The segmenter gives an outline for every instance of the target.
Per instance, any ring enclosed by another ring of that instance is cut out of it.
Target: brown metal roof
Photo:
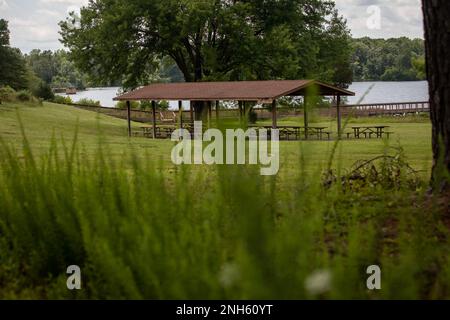
[[[331,85],[313,80],[272,80],[270,81],[247,81],[225,82],[203,82],[152,84],[133,91],[117,97],[113,100],[174,100],[197,101],[214,101],[218,100],[225,101],[229,100],[248,101],[264,101],[276,99],[285,96],[303,96],[308,88],[316,86],[319,95],[329,96],[334,95],[351,96],[355,95],[354,93]]]

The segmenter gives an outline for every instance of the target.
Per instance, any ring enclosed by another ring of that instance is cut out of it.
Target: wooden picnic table
[[[317,138],[322,140],[324,135],[328,135],[327,136],[329,140],[331,133],[325,131],[329,127],[317,126],[309,126],[309,127],[290,125],[280,125],[276,128],[280,130],[280,136],[286,137],[288,141],[292,137],[296,140],[300,139],[301,135],[307,138],[310,136],[316,136]],[[271,130],[273,126],[266,125],[268,126],[262,126],[252,125],[248,127],[255,128],[263,128]]]
[[[162,138],[166,138],[170,137],[174,130],[178,129],[177,128],[173,126],[156,126],[156,137]],[[144,137],[153,138],[153,126],[142,126],[141,128]]]
[[[156,137],[159,138],[170,138],[172,134],[175,130],[179,128],[178,126],[177,126],[162,125],[156,126]],[[144,137],[152,138],[153,136],[153,126],[143,126],[139,127],[141,128]],[[183,129],[185,129],[189,131],[192,136],[194,136],[194,125],[193,123],[185,122],[187,123],[183,123]],[[205,130],[208,128],[205,126],[203,126],[203,130]]]
[[[302,137],[307,138],[311,136],[315,136],[319,139],[322,140],[325,135],[330,139],[331,132],[325,132],[328,127],[316,126],[309,127],[299,126],[281,125],[276,128],[280,130],[280,138],[284,138],[288,140],[298,140]],[[169,138],[173,132],[178,127],[174,126],[156,126],[156,138]],[[143,126],[139,128],[141,128],[144,137],[153,138],[153,126]],[[193,123],[184,123],[183,128],[188,130],[192,135],[194,134],[193,129]],[[272,126],[262,126],[250,125],[249,128],[261,128],[268,129],[268,133],[270,137]]]
[[[392,133],[386,131],[387,128],[390,128],[390,126],[381,125],[379,126],[354,126],[352,127],[353,131],[353,133],[347,133],[347,138],[351,138],[349,137],[353,134],[354,138],[360,139],[364,134],[364,138],[372,138],[373,135],[377,136],[375,137],[381,139],[385,135],[389,136]]]
[[[151,138],[153,135],[153,127],[146,126],[142,126],[140,127],[143,133],[143,136],[149,138]]]

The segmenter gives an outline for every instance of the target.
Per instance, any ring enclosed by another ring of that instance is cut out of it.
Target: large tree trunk
[[[424,17],[426,45],[427,71],[427,76],[429,84],[429,88],[431,109],[431,118],[433,127],[432,140],[434,159],[432,178],[433,187],[440,189],[448,189],[450,184],[447,179],[450,168],[450,19],[450,0],[422,0]]]
[[[196,45],[194,49],[190,43],[188,38],[183,39],[184,46],[187,52],[187,55],[179,54],[173,54],[172,57],[176,63],[183,74],[186,82],[198,82],[202,81],[203,77],[203,60],[201,56],[201,40],[199,34],[196,37]],[[206,116],[205,109],[205,103],[202,101],[194,101],[193,106],[195,113],[195,120],[197,121],[204,120]]]

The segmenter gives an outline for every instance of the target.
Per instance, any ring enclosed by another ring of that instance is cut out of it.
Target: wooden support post
[[[308,111],[308,100],[306,94],[304,97],[304,123],[305,135],[305,139],[308,139],[309,135],[308,128],[309,128]]]
[[[215,109],[216,123],[218,126],[219,120],[219,101],[216,101],[215,104]]]
[[[182,129],[183,127],[183,106],[182,101],[179,101],[178,105],[179,115],[179,128]]]
[[[339,94],[337,97],[337,106],[336,104],[337,110],[337,122],[338,132],[338,136],[341,137],[342,133],[342,127],[341,116],[340,107],[341,101],[341,97]]]
[[[157,130],[156,125],[156,102],[154,101],[152,101],[152,116],[153,132],[153,139],[156,139],[156,134]]]
[[[277,129],[277,112],[276,107],[277,109],[277,101],[274,99],[272,102],[272,127],[273,129]]]
[[[242,110],[242,101],[238,101],[239,115],[239,120],[241,123],[243,119]]]
[[[208,118],[207,116],[208,122],[208,128],[212,127],[211,126],[212,118],[212,101],[208,101],[207,103],[208,111]]]
[[[194,122],[194,112],[193,103],[195,102],[191,101],[190,102],[190,121],[192,125]]]
[[[130,101],[126,101],[127,111],[127,117],[128,131],[128,135],[130,138],[132,134],[131,129],[131,106]]]

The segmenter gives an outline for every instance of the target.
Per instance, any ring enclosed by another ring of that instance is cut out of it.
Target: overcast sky
[[[11,45],[19,48],[24,52],[29,52],[32,48],[45,49],[58,49],[62,47],[59,41],[58,22],[65,18],[67,13],[87,4],[88,0],[0,0],[0,18],[8,19],[11,32]],[[412,38],[423,38],[422,15],[421,11],[420,0],[335,0],[340,12],[346,19],[354,37],[370,36],[376,38],[384,38],[406,36]]]

